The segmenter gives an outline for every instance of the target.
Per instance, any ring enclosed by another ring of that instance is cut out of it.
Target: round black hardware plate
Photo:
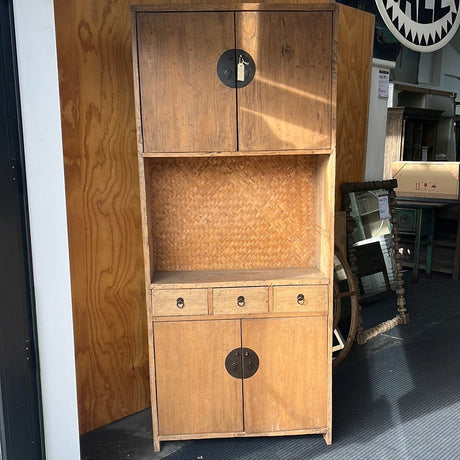
[[[248,348],[236,348],[227,355],[225,362],[225,367],[228,373],[235,378],[244,379],[251,377],[256,373],[259,367],[259,359],[256,353],[252,350]]]
[[[252,350],[248,348],[243,348],[243,379],[249,378],[253,376],[257,371],[259,367],[259,359],[257,354]]]
[[[220,57],[217,63],[217,74],[222,83],[231,88],[242,88],[248,85],[253,79],[255,75],[255,64],[253,59],[246,51],[239,49],[232,49],[224,52]],[[239,63],[244,65],[244,80],[240,82],[237,78],[237,67]]]
[[[241,348],[238,348],[231,351],[227,356],[225,362],[225,367],[227,371],[232,377],[237,378],[242,378],[242,365],[241,352]]]

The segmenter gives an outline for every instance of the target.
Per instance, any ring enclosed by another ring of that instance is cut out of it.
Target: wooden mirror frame
[[[391,233],[394,246],[395,265],[395,291],[397,298],[397,311],[396,316],[368,329],[363,328],[361,312],[361,306],[359,306],[359,319],[356,337],[357,343],[361,345],[365,343],[372,338],[397,326],[403,324],[408,324],[409,318],[406,307],[404,283],[400,258],[399,247],[399,234],[397,226],[396,196],[394,190],[397,186],[397,182],[394,178],[393,180],[377,181],[354,183],[346,183],[342,184],[342,191],[343,205],[346,212],[347,246],[347,259],[354,277],[355,286],[359,285],[357,258],[356,251],[352,234],[356,225],[353,218],[349,193],[354,192],[363,192],[383,189],[388,192],[389,209],[390,213]],[[357,288],[358,302],[360,298],[360,293]]]

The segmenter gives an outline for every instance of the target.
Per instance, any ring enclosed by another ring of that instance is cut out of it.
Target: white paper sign
[[[378,198],[379,210],[380,220],[387,219],[391,218],[390,217],[388,195],[384,194],[386,195],[379,195]]]
[[[388,98],[389,96],[389,71],[383,70],[379,70],[378,92],[378,97],[381,98]]]

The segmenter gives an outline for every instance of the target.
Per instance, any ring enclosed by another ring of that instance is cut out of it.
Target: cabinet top
[[[238,152],[274,154],[281,151],[332,152],[335,147],[335,116],[337,49],[337,24],[333,4],[285,4],[282,9],[276,9],[276,5],[244,4],[238,5],[211,7],[207,5],[168,5],[135,7],[132,17],[134,78],[138,121],[138,150],[143,154],[208,155],[219,152],[229,155]]]
[[[305,3],[299,4],[285,3],[273,4],[251,3],[243,3],[215,5],[205,4],[195,4],[191,5],[187,4],[169,4],[147,5],[131,5],[131,10],[133,13],[142,12],[182,12],[227,11],[231,12],[236,11],[334,11],[338,9],[337,3],[332,2],[327,2],[323,3]]]

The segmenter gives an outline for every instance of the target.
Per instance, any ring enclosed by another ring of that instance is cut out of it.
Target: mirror
[[[405,303],[403,274],[400,260],[396,210],[396,199],[394,189],[397,185],[396,180],[342,184],[342,190],[344,207],[347,215],[347,259],[354,277],[355,284],[358,288],[358,297],[360,305],[360,316],[356,336],[357,344],[363,344],[373,337],[387,331],[400,324],[408,324],[409,318]],[[394,302],[394,312],[388,317],[388,309],[379,312],[379,303],[388,305],[388,301]]]

